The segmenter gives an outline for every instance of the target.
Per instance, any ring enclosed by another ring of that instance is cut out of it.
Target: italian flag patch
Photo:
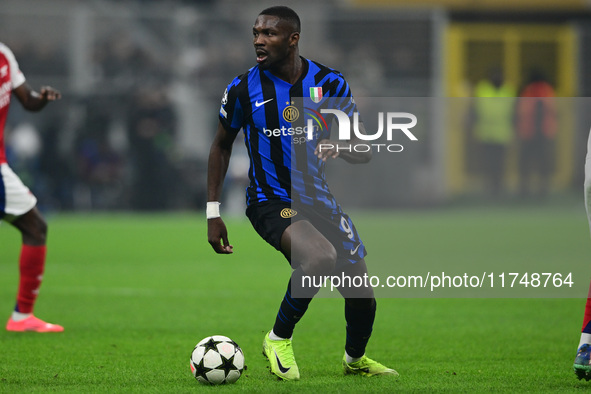
[[[310,87],[310,97],[314,103],[319,103],[321,100],[323,95],[321,87]]]

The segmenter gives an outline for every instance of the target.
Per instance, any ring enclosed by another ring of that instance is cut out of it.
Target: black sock
[[[357,358],[362,357],[365,353],[365,349],[371,335],[376,312],[376,303],[375,299],[347,299],[345,302],[345,318],[347,323],[346,330],[347,334],[346,339],[345,350],[350,357]]]
[[[300,266],[293,272],[288,285],[286,293],[279,309],[273,329],[273,332],[278,336],[282,338],[290,338],[296,325],[306,312],[309,304],[319,289],[317,288],[305,289],[305,292],[308,297],[304,298],[292,298],[292,280],[295,283],[301,283],[301,278],[304,274]]]

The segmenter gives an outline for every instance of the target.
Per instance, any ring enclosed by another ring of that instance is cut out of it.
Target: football
[[[217,335],[204,338],[196,345],[191,354],[190,361],[190,369],[196,379],[202,383],[217,385],[227,383],[234,383],[239,379],[245,367],[245,361],[243,352],[236,342],[225,336]]]

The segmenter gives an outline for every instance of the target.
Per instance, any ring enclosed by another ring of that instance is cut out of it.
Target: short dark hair
[[[298,33],[301,31],[301,26],[300,19],[297,13],[292,9],[286,6],[275,6],[264,9],[259,15],[275,16],[290,23]]]

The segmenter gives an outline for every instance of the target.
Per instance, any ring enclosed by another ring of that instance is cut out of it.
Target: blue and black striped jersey
[[[357,110],[348,84],[339,72],[318,63],[302,58],[303,72],[298,81],[292,85],[278,78],[267,70],[261,70],[257,65],[233,80],[224,93],[220,110],[220,121],[227,131],[237,133],[242,129],[250,161],[249,177],[250,183],[247,189],[247,205],[270,200],[280,200],[297,204],[301,203],[319,209],[340,210],[326,183],[324,171],[324,163],[313,154],[318,140],[329,137],[330,133],[327,122],[323,122],[323,127],[316,128],[311,141],[307,139],[306,128],[307,120],[313,117],[317,122],[318,108],[304,107],[304,101],[318,103],[332,97],[332,109],[336,99],[338,108],[350,116]]]

